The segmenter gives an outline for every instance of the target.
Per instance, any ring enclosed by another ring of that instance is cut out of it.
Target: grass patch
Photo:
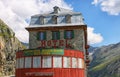
[[[101,64],[99,64],[91,69],[90,71],[98,71],[102,70],[108,65],[113,62],[115,62],[115,61],[120,59],[120,56],[119,55],[115,57],[108,60],[102,61]]]

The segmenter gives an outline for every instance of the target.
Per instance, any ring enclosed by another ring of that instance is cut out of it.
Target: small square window
[[[65,31],[64,36],[65,39],[72,39],[74,36],[74,31],[72,30],[67,30],[69,31]]]
[[[52,34],[52,39],[55,40],[59,40],[60,38],[60,32],[58,31],[53,31]]]
[[[38,32],[37,37],[38,40],[46,40],[46,32]]]

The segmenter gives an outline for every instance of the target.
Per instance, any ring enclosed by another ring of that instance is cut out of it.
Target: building
[[[82,13],[75,12],[55,6],[53,12],[52,12],[48,14],[41,14],[35,15],[31,17],[31,21],[29,27],[26,28],[29,33],[29,49],[25,50],[21,50],[16,53],[16,59],[17,57],[16,66],[16,77],[87,77],[87,66],[89,62],[87,55],[88,55],[87,48],[88,50],[87,39],[87,28],[86,24],[84,24],[83,18],[81,14]]]

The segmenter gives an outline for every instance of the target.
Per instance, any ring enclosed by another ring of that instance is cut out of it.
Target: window
[[[52,57],[50,56],[43,56],[42,67],[45,68],[51,68],[52,66]]]
[[[60,24],[65,24],[66,22],[66,18],[63,16],[59,16],[57,20],[57,23]]]
[[[63,67],[66,68],[70,68],[71,66],[70,57],[63,57],[63,64],[64,62]]]
[[[33,68],[40,68],[41,66],[41,57],[33,57]]]
[[[30,57],[26,57],[25,60],[25,68],[31,68],[31,64],[32,58]]]
[[[66,18],[66,23],[71,23],[71,15],[67,14],[69,15],[66,15],[65,20]]]
[[[78,68],[84,68],[84,63],[83,59],[79,58],[78,61]]]
[[[19,59],[16,59],[16,68],[19,68]]]
[[[59,40],[60,38],[60,32],[58,31],[53,31],[52,34],[52,39],[55,40]]]
[[[52,15],[52,20],[53,24],[57,24],[57,16],[55,14],[53,17]]]
[[[77,68],[77,58],[72,58],[72,68]]]
[[[44,23],[44,16],[40,16],[40,25],[43,25]]]
[[[19,68],[23,68],[24,66],[24,58],[20,58],[19,61]]]
[[[62,57],[56,56],[54,56],[53,59],[53,67],[58,68],[62,68]]]
[[[18,58],[16,61],[16,68],[24,68],[24,58]]]
[[[40,20],[39,17],[32,17],[31,20],[30,25],[33,25],[38,24],[36,25],[40,24]]]
[[[67,30],[69,31],[65,31],[64,34],[64,38],[66,39],[70,39],[74,38],[74,31],[72,30]]]
[[[46,32],[38,32],[37,37],[38,40],[46,40]]]

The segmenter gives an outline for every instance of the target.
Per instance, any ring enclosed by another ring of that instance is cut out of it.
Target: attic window
[[[57,16],[55,15],[53,16],[52,17],[52,22],[53,24],[57,24]]]
[[[71,23],[71,15],[69,14],[67,16],[66,14],[65,20],[66,18],[66,23]]]
[[[40,16],[40,25],[43,25],[44,23],[44,16]]]

